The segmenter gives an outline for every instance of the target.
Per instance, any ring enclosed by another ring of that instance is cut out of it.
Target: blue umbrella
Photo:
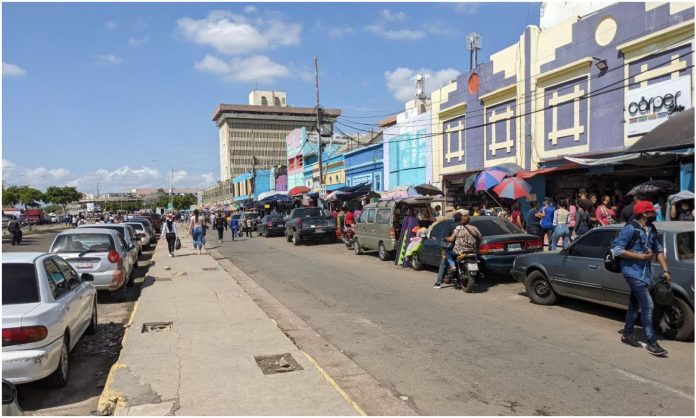
[[[486,191],[495,186],[499,184],[508,174],[507,172],[498,169],[492,168],[484,171],[480,173],[476,179],[475,183],[476,187],[475,191]]]

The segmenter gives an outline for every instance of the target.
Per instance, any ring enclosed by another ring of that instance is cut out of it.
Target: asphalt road
[[[152,251],[144,251],[139,263],[139,267],[136,273],[135,285],[127,290],[127,302],[121,302],[106,292],[99,292],[98,297],[98,317],[99,329],[95,335],[84,335],[72,351],[69,382],[64,388],[56,389],[44,387],[41,381],[18,386],[19,405],[27,412],[33,415],[89,415],[96,411],[98,402],[111,366],[116,362],[121,348],[120,344],[125,330],[123,325],[128,321],[134,305],[140,294],[140,288],[149,267],[149,261],[152,256]],[[56,233],[44,233],[25,236],[21,246],[13,246],[3,240],[2,252],[18,252],[48,251]]]
[[[619,342],[624,316],[624,311],[566,299],[556,306],[541,306],[530,303],[521,285],[511,279],[484,280],[473,295],[452,288],[432,289],[436,272],[397,268],[392,262],[382,262],[374,255],[356,256],[342,244],[294,246],[281,238],[254,238],[236,242],[210,243],[313,328],[398,396],[406,396],[410,404],[422,415],[694,415],[694,343],[667,341],[661,343],[670,353],[668,358],[651,357],[645,349],[628,347]],[[643,337],[638,328],[635,336]]]

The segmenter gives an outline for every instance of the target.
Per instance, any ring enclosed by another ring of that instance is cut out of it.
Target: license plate
[[[90,262],[77,262],[74,264],[76,269],[89,269],[93,268],[93,264]]]
[[[324,231],[324,229],[322,228],[318,228],[314,231],[317,233],[323,233]]]
[[[478,271],[479,269],[477,264],[475,263],[469,263],[467,266],[468,270],[471,271]]]
[[[276,225],[278,226],[276,227],[282,227],[285,225],[281,223]]]
[[[310,225],[311,228],[315,228],[317,226],[315,225]]]
[[[517,244],[509,244],[508,247],[508,251],[522,251],[522,247],[520,243],[515,243]]]

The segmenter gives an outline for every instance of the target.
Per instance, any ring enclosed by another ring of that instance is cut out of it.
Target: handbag
[[[651,291],[654,303],[657,305],[661,305],[670,306],[673,304],[674,295],[670,285],[661,280],[660,282],[654,285]]]
[[[175,243],[175,249],[178,250],[181,248],[181,242],[179,238],[177,236]]]

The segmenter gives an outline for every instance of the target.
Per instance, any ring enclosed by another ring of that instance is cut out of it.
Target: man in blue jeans
[[[657,231],[653,224],[656,218],[656,211],[653,205],[647,201],[638,201],[633,208],[635,221],[624,226],[612,245],[612,251],[615,257],[620,257],[622,273],[631,290],[626,321],[621,341],[633,347],[642,347],[633,337],[634,326],[640,309],[642,324],[647,342],[646,348],[649,353],[656,356],[665,356],[668,352],[658,344],[653,325],[652,315],[654,306],[650,293],[650,288],[653,284],[651,273],[651,262],[656,255],[659,263],[663,270],[662,278],[667,284],[671,284],[671,277],[665,257],[663,253],[663,248],[657,239]]]

